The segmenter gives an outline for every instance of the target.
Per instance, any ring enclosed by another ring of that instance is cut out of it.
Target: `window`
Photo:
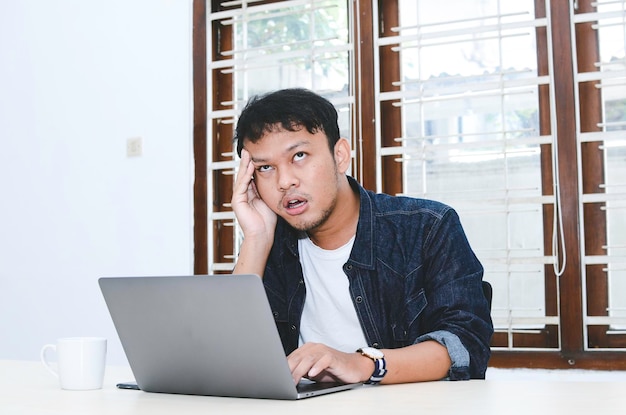
[[[353,105],[353,77],[350,70],[354,61],[349,22],[353,21],[345,0],[299,0],[283,2],[251,1],[222,1],[216,12],[207,15],[207,21],[218,34],[211,45],[213,59],[206,63],[217,90],[209,96],[208,131],[213,143],[206,150],[208,161],[208,191],[213,197],[213,206],[208,211],[208,238],[213,241],[213,249],[208,248],[208,260],[211,272],[232,270],[240,235],[235,225],[234,216],[229,205],[233,178],[236,166],[232,137],[236,116],[251,96],[272,90],[297,86],[314,90],[330,99],[338,109],[341,134],[346,137],[351,137]]]
[[[485,268],[485,278],[491,282],[495,292],[492,313],[496,330],[495,347],[516,348],[520,337],[534,337],[546,327],[560,324],[544,281],[555,276],[545,271],[559,259],[544,249],[544,206],[555,206],[555,196],[545,191],[542,182],[543,171],[550,168],[550,163],[542,163],[542,157],[552,158],[554,140],[549,128],[541,130],[539,116],[539,89],[551,86],[551,75],[538,72],[537,33],[545,30],[547,21],[545,17],[535,15],[534,0],[513,2],[491,1],[464,1],[444,12],[436,0],[409,1],[398,1],[399,21],[378,37],[379,55],[395,54],[400,62],[399,73],[388,82],[378,84],[376,108],[391,113],[398,112],[399,130],[391,134],[384,126],[379,129],[380,157],[382,165],[397,163],[401,166],[402,194],[440,200],[454,207],[459,213],[471,243]],[[556,339],[551,339],[538,347],[557,347]],[[377,187],[382,188],[383,172],[379,171]]]
[[[352,139],[354,153],[353,174],[367,189],[437,199],[452,205],[459,212],[471,242],[485,267],[485,278],[494,286],[493,313],[495,329],[492,364],[502,366],[591,367],[626,368],[626,191],[626,66],[625,55],[626,1],[577,1],[573,3],[537,0],[459,0],[442,9],[436,0],[348,1],[344,0],[236,1],[206,3],[194,1],[194,65],[196,190],[195,273],[224,272],[232,269],[240,236],[229,205],[235,162],[232,139],[237,114],[250,96],[274,89],[297,86],[310,88],[329,98],[339,109],[342,134]]]
[[[582,271],[586,306],[584,318],[586,345],[589,349],[626,348],[626,140],[626,61],[625,57],[626,31],[626,2],[604,0],[593,4],[598,6],[593,8],[581,3],[572,18],[577,48],[573,53],[578,54],[574,68],[574,78],[578,119],[576,126],[577,145],[581,163],[579,207],[582,237],[581,252]]]

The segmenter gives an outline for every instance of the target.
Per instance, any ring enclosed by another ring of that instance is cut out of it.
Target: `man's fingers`
[[[247,191],[254,172],[254,165],[250,161],[250,157],[248,152],[242,149],[242,154],[236,179],[236,186],[239,192],[243,194]]]

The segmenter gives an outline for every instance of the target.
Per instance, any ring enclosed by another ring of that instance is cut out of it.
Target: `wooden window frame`
[[[538,344],[553,344],[560,335],[560,349],[556,351],[497,350],[493,352],[489,366],[504,367],[610,369],[626,369],[626,353],[618,351],[590,351],[585,349],[583,295],[579,225],[580,209],[577,175],[578,155],[575,124],[570,117],[557,117],[558,158],[570,162],[558,164],[561,183],[563,234],[566,250],[567,265],[557,287],[554,277],[546,279],[546,297],[546,313],[561,316],[561,327],[546,327],[540,334]],[[193,146],[195,166],[194,201],[194,274],[209,273],[209,226],[221,227],[208,222],[208,200],[219,209],[231,199],[232,177],[207,177],[209,163],[216,160],[207,160],[208,145],[219,150],[212,152],[218,155],[231,145],[232,125],[213,125],[214,137],[207,138],[207,13],[219,7],[219,0],[193,0],[193,88],[194,114]],[[373,2],[369,0],[356,0],[352,4],[360,22],[355,27],[355,58],[360,61],[357,83],[355,112],[362,139],[354,141],[363,147],[354,149],[363,156],[356,161],[364,166],[377,166],[375,139],[376,122],[382,123],[383,145],[390,147],[392,138],[399,136],[399,110],[387,102],[381,109],[380,120],[376,121],[374,69],[375,61],[373,42],[374,15]],[[555,45],[553,60],[558,63],[572,62],[569,2],[551,1],[550,5],[552,41]],[[575,91],[574,74],[571,64],[556,64],[554,71],[557,114],[574,114]],[[606,282],[593,265],[586,268],[588,305],[591,315],[605,315],[607,299]],[[585,104],[580,113],[590,114],[582,122],[582,131],[593,131],[601,114],[598,93],[592,85],[580,87],[581,102]],[[576,28],[578,65],[583,68],[586,62],[592,63],[597,54],[597,40],[590,27],[582,26]],[[580,154],[584,172],[583,186],[597,186],[601,181],[602,158],[597,151],[586,150],[584,145]],[[384,192],[401,193],[401,165],[384,159],[382,166]],[[385,19],[382,36],[387,35],[398,15],[397,1],[379,1],[378,5],[379,17]],[[232,252],[233,236],[214,228],[214,258],[222,258]],[[232,100],[232,79],[221,77],[220,82],[212,81],[215,104]],[[396,58],[395,63],[380,67],[381,91],[391,91],[395,88],[390,82],[398,77],[399,65]],[[588,253],[597,253],[606,241],[606,232],[587,233],[584,243]],[[606,229],[605,216],[592,206],[584,206],[584,220],[597,224],[599,229]],[[357,164],[358,180],[367,188],[376,189],[375,168],[360,168]],[[212,49],[230,48],[228,36],[211,36],[215,43]],[[542,164],[546,172],[550,171],[551,160],[547,149],[542,154]],[[552,192],[552,176],[543,174],[545,194]],[[545,208],[545,229],[551,229],[552,208]],[[603,341],[600,328],[596,334],[590,332],[590,344]],[[591,0],[580,0],[579,12],[591,10]],[[390,50],[382,49],[383,62],[394,62]],[[547,72],[547,56],[539,56],[540,71]],[[213,180],[214,194],[208,195],[207,180]],[[545,42],[546,34],[539,29],[537,42]],[[550,128],[549,118],[541,121],[542,129]],[[536,0],[538,10],[543,10],[544,0]],[[519,342],[531,345],[536,341],[529,338]],[[543,101],[540,105],[544,114],[549,105]],[[545,275],[554,275],[551,267],[547,267]],[[562,300],[557,303],[557,291]],[[496,335],[493,343],[499,343]]]

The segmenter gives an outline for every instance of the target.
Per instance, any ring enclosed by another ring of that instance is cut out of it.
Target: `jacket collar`
[[[375,222],[375,218],[372,199],[370,193],[363,188],[354,178],[348,176],[348,180],[352,188],[359,191],[360,197],[360,208],[355,241],[352,249],[348,263],[367,269],[374,269],[374,262],[376,245],[374,242]]]

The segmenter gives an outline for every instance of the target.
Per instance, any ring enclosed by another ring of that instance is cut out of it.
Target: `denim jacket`
[[[352,178],[348,177],[351,187],[360,193],[360,211],[355,240],[349,259],[342,268],[349,281],[350,293],[362,328],[369,345],[378,348],[398,348],[433,339],[446,347],[452,362],[448,377],[451,381],[473,378],[484,378],[490,354],[490,341],[493,331],[489,307],[482,290],[483,268],[470,247],[456,212],[450,207],[435,201],[376,194],[363,188]],[[305,287],[299,258],[297,240],[301,235],[279,217],[276,228],[274,242],[263,277],[264,284],[284,349],[287,354],[298,347],[300,319],[305,299]]]

